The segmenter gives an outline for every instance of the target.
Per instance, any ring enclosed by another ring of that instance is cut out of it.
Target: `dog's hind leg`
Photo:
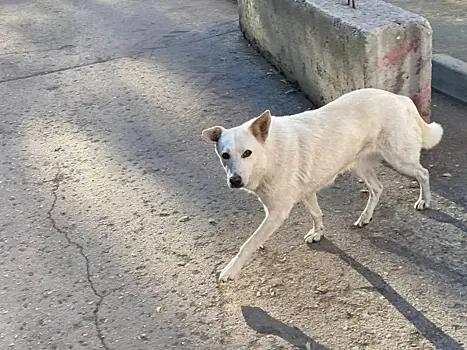
[[[419,198],[414,205],[414,208],[418,210],[422,210],[430,206],[431,198],[431,194],[429,180],[429,171],[421,166],[422,165],[418,164],[407,167],[403,167],[401,171],[410,176],[410,173],[419,182],[420,188],[420,193]]]
[[[391,161],[387,160],[390,165],[398,172],[403,175],[414,178],[419,182],[420,188],[420,192],[419,199],[414,203],[414,208],[418,210],[422,210],[430,206],[431,198],[431,194],[429,180],[429,171],[421,166],[418,162],[416,163],[405,163],[401,161],[395,161],[391,159]]]
[[[410,144],[397,153],[392,150],[390,151],[386,150],[382,155],[389,166],[401,174],[417,180],[420,186],[420,193],[419,198],[414,205],[414,208],[418,210],[422,210],[430,206],[431,194],[429,180],[429,171],[421,166],[419,159],[420,159],[420,153],[419,146]],[[399,146],[398,149],[403,148]]]
[[[353,169],[356,175],[360,177],[365,183],[368,189],[369,193],[369,198],[366,206],[364,210],[358,219],[353,225],[357,227],[362,227],[368,224],[372,219],[374,211],[379,201],[381,194],[383,190],[383,186],[376,176],[373,168],[371,163],[365,163],[361,162],[363,163],[358,163]]]
[[[281,226],[288,216],[293,206],[293,203],[288,203],[286,204],[282,203],[274,208],[268,208],[265,219],[263,221],[253,234],[242,246],[237,254],[222,271],[219,278],[222,281],[226,281],[230,279],[235,279],[244,265],[250,258],[253,253]]]
[[[430,206],[431,196],[429,178],[429,171],[421,166],[420,161],[420,153],[423,146],[423,140],[424,134],[420,135],[420,130],[409,125],[400,130],[394,131],[392,135],[387,136],[383,147],[380,146],[380,151],[383,158],[388,164],[392,168],[401,174],[417,180],[420,186],[420,194],[418,200],[414,203],[414,208],[418,210],[422,210]],[[437,130],[436,134],[443,131]],[[432,135],[429,137],[441,137]]]
[[[324,232],[323,218],[323,214],[319,206],[316,194],[316,192],[314,192],[307,196],[303,201],[303,202],[309,211],[312,217],[313,223],[313,227],[304,237],[305,242],[308,243],[316,242],[320,241],[323,236]]]

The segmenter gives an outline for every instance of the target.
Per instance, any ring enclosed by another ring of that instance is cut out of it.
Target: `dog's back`
[[[420,116],[414,104],[409,98],[378,89],[361,89],[347,94],[321,108],[291,116],[273,118],[270,132],[269,153],[273,161],[269,164],[277,171],[282,172],[287,181],[296,181],[295,187],[299,189],[304,184],[319,189],[330,183],[339,173],[361,165],[360,163],[383,159],[391,163],[402,157],[405,161],[418,162],[421,148],[430,148],[438,143],[442,135],[442,128],[437,124],[426,124]]]

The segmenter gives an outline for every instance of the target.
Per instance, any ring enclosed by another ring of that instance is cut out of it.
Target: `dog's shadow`
[[[399,294],[378,274],[368,268],[357,261],[352,257],[324,237],[318,244],[314,244],[309,248],[314,250],[323,251],[337,255],[342,260],[363,276],[372,286],[377,291],[389,301],[407,320],[413,324],[420,333],[438,349],[451,350],[463,349],[462,345],[448,335],[440,328],[426,317]]]
[[[248,326],[257,332],[261,334],[275,335],[283,339],[298,349],[309,350],[325,350],[327,348],[317,342],[296,327],[288,325],[274,318],[261,308],[249,306],[242,306],[241,308],[243,316]]]

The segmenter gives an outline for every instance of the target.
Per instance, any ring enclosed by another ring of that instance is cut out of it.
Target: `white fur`
[[[428,124],[428,128],[425,127],[423,130],[423,134],[422,147],[425,149],[430,149],[437,145],[440,141],[442,137],[443,133],[443,129],[442,126],[437,123],[433,123]]]
[[[441,139],[444,129],[437,123],[428,124],[423,121],[411,99],[376,89],[362,89],[348,93],[321,108],[290,116],[272,117],[266,112],[261,116],[232,129],[214,127],[203,131],[203,138],[216,142],[216,149],[229,177],[234,173],[242,177],[244,189],[256,194],[264,206],[266,214],[265,219],[250,238],[243,244],[238,253],[220,274],[220,280],[234,279],[251,256],[283,223],[296,203],[302,201],[308,209],[313,220],[313,228],[304,236],[307,243],[321,240],[324,230],[322,215],[315,193],[333,182],[340,173],[350,170],[363,179],[369,191],[369,199],[365,209],[354,225],[360,227],[369,224],[383,189],[372,168],[382,160],[402,174],[415,178],[420,184],[420,196],[414,207],[420,210],[430,205],[429,173],[419,162],[421,148],[433,148]],[[270,119],[268,132],[265,140],[252,133],[254,123],[260,123]],[[231,156],[227,161],[220,156],[224,151]],[[251,156],[243,158],[244,150],[251,150]]]

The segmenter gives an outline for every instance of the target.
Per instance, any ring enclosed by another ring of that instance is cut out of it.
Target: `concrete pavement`
[[[412,182],[382,168],[385,191],[373,222],[366,229],[356,231],[350,228],[367,200],[361,184],[346,175],[319,196],[326,219],[327,240],[310,248],[301,241],[311,222],[302,207],[298,207],[289,221],[245,269],[239,281],[219,286],[216,275],[263,218],[259,203],[248,194],[227,189],[222,172],[211,147],[200,140],[201,128],[214,124],[235,125],[268,108],[277,115],[301,111],[312,107],[245,42],[238,29],[236,4],[230,0],[170,1],[26,1],[13,0],[0,4],[0,189],[3,199],[0,220],[0,349],[291,349],[461,349],[467,340],[467,167],[465,163],[465,107],[435,93],[432,118],[445,126],[445,138],[438,148],[423,154],[423,163],[430,169],[435,209],[420,214],[412,209],[418,190]]]

